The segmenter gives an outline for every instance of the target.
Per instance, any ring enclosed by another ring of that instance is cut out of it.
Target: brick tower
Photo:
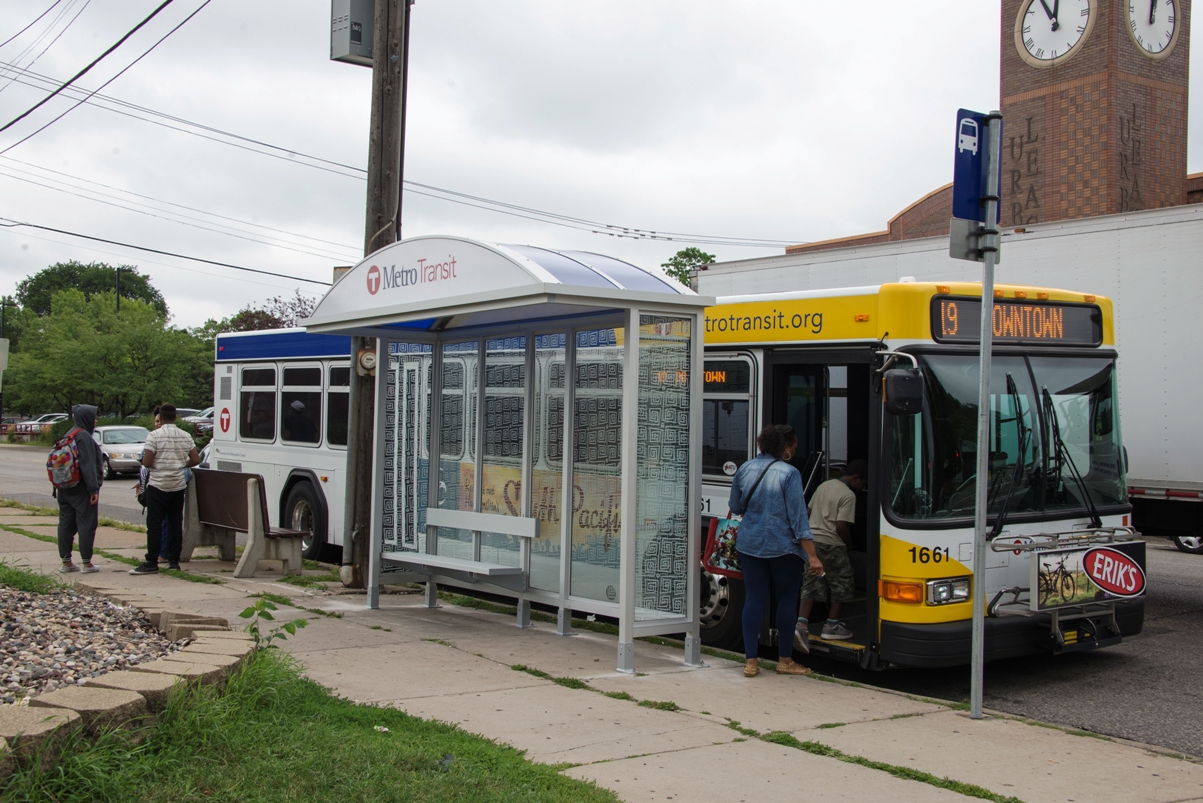
[[[1002,224],[1012,226],[1186,204],[1186,149],[1190,0],[1002,0],[1000,109],[1004,116],[1002,151]]]

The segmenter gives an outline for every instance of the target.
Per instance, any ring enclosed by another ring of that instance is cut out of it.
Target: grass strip
[[[205,575],[192,574],[184,571],[160,568],[158,573],[191,582],[210,584],[222,584],[223,580]],[[32,532],[22,528],[0,523],[0,529],[40,541],[57,544],[57,537]],[[139,566],[143,561],[101,549],[94,549],[93,554],[116,562],[132,566]]]
[[[612,803],[617,798],[610,792],[559,773],[555,767],[527,761],[522,752],[465,732],[452,725],[418,719],[393,708],[360,705],[336,696],[301,676],[294,661],[276,649],[252,655],[229,679],[221,695],[211,686],[194,685],[174,691],[164,712],[137,731],[112,731],[93,742],[76,741],[66,746],[59,761],[43,766],[39,757],[20,761],[14,774],[0,781],[0,800],[72,803],[101,800],[140,801],[249,801],[277,803],[316,800],[415,801],[558,803]]]
[[[942,778],[921,770],[868,759],[864,757],[849,754],[818,742],[800,740],[788,732],[774,731],[760,736],[760,740],[801,750],[816,755],[833,758],[846,762],[885,772],[899,778],[921,782],[967,796],[999,803],[1023,803],[1021,799],[1011,796],[1003,796],[977,785],[954,780],[946,777]]]
[[[316,608],[311,608],[299,605],[286,596],[269,592],[262,592],[248,595],[250,598],[261,598],[278,605],[283,605],[312,613],[329,618],[343,618],[343,613],[339,612],[331,612]]]
[[[57,508],[46,507],[19,502],[7,499],[0,499],[0,507],[7,508],[17,508],[28,512],[32,515],[52,517],[58,518],[59,512]],[[100,517],[97,525],[134,532],[146,533],[145,525],[137,525],[113,519],[109,517]]]
[[[24,592],[40,595],[46,594],[66,587],[55,578],[34,571],[7,561],[0,557],[0,584]]]
[[[681,710],[680,706],[674,702],[668,701],[641,700],[637,703],[641,707],[649,708],[659,710],[675,712]]]

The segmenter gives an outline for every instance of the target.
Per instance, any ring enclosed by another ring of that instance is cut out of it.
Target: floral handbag
[[[728,510],[727,517],[711,519],[702,561],[703,569],[711,574],[722,575],[737,579],[742,579],[737,549],[737,534],[741,519],[735,518]],[[762,472],[753,485],[744,506],[745,510],[767,472],[779,460],[774,460]]]

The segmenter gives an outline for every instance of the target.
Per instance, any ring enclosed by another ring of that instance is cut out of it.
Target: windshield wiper
[[[1091,527],[1102,527],[1101,519],[1091,496],[1060,434],[1056,410],[1051,396],[1046,385],[1042,390],[1045,412],[1045,416],[1050,423],[1052,438],[1059,459],[1069,466],[1071,475],[1081,494],[1091,518]]]
[[[1020,395],[1011,373],[1006,373],[1007,390],[1012,402],[1018,434],[1018,454],[1011,477],[1006,496],[1003,500],[1001,508],[996,518],[995,524],[988,537],[990,541],[999,536],[1005,524],[1017,477],[1022,470],[1029,436],[1031,431],[1024,423]]]

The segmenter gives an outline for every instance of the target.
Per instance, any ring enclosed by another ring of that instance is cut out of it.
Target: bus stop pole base
[[[557,624],[556,631],[558,635],[565,636],[575,635],[572,629],[572,610],[563,606],[557,609]]]
[[[688,630],[686,634],[685,645],[684,665],[688,667],[699,668],[707,666],[701,659],[701,639],[695,628]]]
[[[380,593],[380,589],[379,585],[369,585],[367,588],[367,608],[373,610],[379,609]]]
[[[424,606],[427,608],[439,608],[437,584],[432,580],[426,582],[424,592]]]
[[[634,646],[633,642],[619,642],[618,649],[617,671],[630,674],[634,674]]]
[[[531,604],[529,600],[523,599],[519,599],[516,608],[516,627],[523,629],[532,627],[531,622]]]

